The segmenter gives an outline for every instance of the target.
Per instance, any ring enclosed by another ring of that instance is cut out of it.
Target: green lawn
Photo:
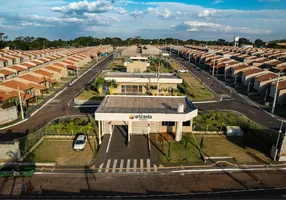
[[[178,164],[197,163],[201,163],[202,161],[199,150],[195,144],[195,142],[192,138],[186,139],[188,138],[184,137],[183,136],[182,141],[178,142],[172,141],[167,141],[157,140],[157,145],[161,150],[164,154],[160,153],[159,158],[162,164]]]
[[[239,113],[214,111],[214,112],[199,113],[199,114],[194,120],[193,128],[197,131],[201,131],[203,135],[205,129],[205,125],[202,114],[214,115],[216,119],[214,119],[208,129],[210,131],[217,131],[221,130],[221,126],[219,122],[223,122],[225,126],[240,126],[244,133],[244,137],[229,137],[227,138],[223,135],[209,135],[205,136],[201,135],[195,135],[195,139],[190,133],[184,133],[183,137],[181,142],[175,142],[173,138],[174,136],[168,139],[161,139],[157,137],[156,141],[158,146],[165,154],[160,154],[160,159],[163,164],[174,164],[195,163],[202,162],[200,155],[199,147],[201,147],[203,156],[206,157],[220,157],[229,156],[233,157],[237,163],[267,162],[271,161],[268,159],[272,145],[275,145],[277,138],[277,133],[251,121],[247,118]],[[188,137],[187,147],[185,149],[186,143]],[[169,158],[169,148],[171,149]]]
[[[191,133],[184,133],[182,141],[178,142],[172,141],[164,141],[163,144],[161,142],[157,142],[158,146],[164,153],[159,155],[159,158],[162,164],[166,165],[173,164],[188,164],[203,163],[203,158],[212,157],[233,157],[236,163],[254,163],[269,162],[269,160],[265,153],[250,146],[246,142],[245,144],[242,137],[227,138],[224,136],[214,136],[194,135],[194,138]],[[200,151],[200,147],[202,152],[202,156],[201,156]],[[169,152],[169,147],[170,149],[170,155]]]
[[[95,96],[97,96],[100,94],[96,91],[90,90],[83,90],[82,94],[81,92],[80,95],[77,96],[76,99],[81,100],[87,100],[91,99]]]
[[[183,79],[185,83],[188,87],[187,92],[188,90],[187,95],[191,100],[196,101],[204,101],[213,99],[216,96],[207,88],[197,79],[189,73],[180,73],[181,78]]]
[[[184,69],[179,63],[175,62],[169,62],[169,63],[174,70],[177,70]]]
[[[94,139],[90,140],[87,142],[84,150],[79,152],[73,150],[73,140],[66,140],[48,139],[44,139],[42,143],[27,157],[25,161],[40,162],[55,162],[58,164],[56,165],[65,166],[82,166],[89,165],[91,162],[94,157],[95,159],[96,153],[96,143]]]

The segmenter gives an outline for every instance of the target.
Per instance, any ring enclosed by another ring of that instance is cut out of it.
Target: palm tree
[[[98,77],[95,81],[94,85],[98,91],[101,96],[102,94],[103,86],[104,86],[106,82],[104,78],[102,77]]]
[[[113,94],[114,90],[114,89],[118,87],[118,85],[116,81],[116,80],[113,79],[107,82],[107,84],[109,89],[109,93],[112,94]]]
[[[221,121],[219,121],[215,124],[220,127],[220,131],[222,131],[222,128],[226,126],[226,123]]]
[[[88,135],[93,132],[94,134],[94,128],[95,130],[93,123],[91,122],[89,122],[81,128],[81,131],[83,131],[87,134],[85,135]]]
[[[75,125],[76,124],[72,121],[69,121],[65,126],[65,127],[67,130],[67,131],[72,133],[72,135],[74,135]]]
[[[54,124],[54,128],[55,128],[59,136],[61,130],[65,127],[64,126],[62,122],[57,122],[59,123]]]
[[[211,126],[214,122],[215,119],[214,116],[206,114],[203,114],[202,119],[205,126],[205,135],[207,133],[209,126]]]

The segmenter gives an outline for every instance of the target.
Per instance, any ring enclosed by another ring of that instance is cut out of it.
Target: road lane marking
[[[130,168],[130,159],[127,160],[126,172],[129,172]]]
[[[102,170],[104,163],[102,163],[99,167],[98,172],[101,173],[102,171]]]
[[[251,112],[252,114],[256,114],[251,110],[248,111]]]
[[[147,172],[150,172],[150,159],[147,159]]]
[[[119,172],[122,172],[123,165],[124,163],[124,159],[121,159],[120,163],[120,167]]]
[[[133,162],[133,172],[136,172],[137,166],[137,159],[134,159]]]
[[[154,172],[157,172],[157,167],[154,163],[153,168],[154,166]]]
[[[117,164],[117,159],[115,159],[113,163],[112,172],[113,173],[115,173]]]
[[[105,168],[105,169],[106,174],[109,170],[109,168],[111,161],[111,159],[108,159],[107,164]]]
[[[144,160],[142,159],[140,159],[140,172],[143,172],[144,164]]]

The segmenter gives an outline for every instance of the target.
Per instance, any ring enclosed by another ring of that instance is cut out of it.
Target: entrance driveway
[[[126,160],[129,159],[138,159],[138,160],[142,159],[147,160],[145,159],[150,159],[153,164],[159,164],[158,158],[158,154],[157,149],[150,141],[151,146],[151,150],[149,153],[148,146],[148,137],[145,135],[132,135],[128,145],[127,138],[127,127],[123,126],[115,126],[114,128],[108,153],[106,153],[107,146],[110,135],[105,135],[102,140],[102,143],[98,152],[98,157],[95,162],[95,165],[98,166],[103,163],[110,159],[112,160],[117,159],[117,160],[122,159]]]

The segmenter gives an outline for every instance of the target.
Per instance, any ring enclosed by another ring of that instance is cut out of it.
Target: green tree
[[[96,88],[100,95],[102,95],[103,86],[104,86],[106,82],[104,78],[103,77],[100,77],[96,78],[94,85],[95,89]]]
[[[74,130],[76,129],[75,124],[73,121],[70,121],[66,123],[65,127],[67,131],[67,132],[71,132],[73,136],[74,134]]]
[[[88,135],[93,135],[95,131],[94,130],[95,128],[92,122],[89,122],[87,123],[81,127],[81,131],[85,132],[87,136]]]
[[[57,132],[58,134],[58,136],[63,129],[64,127],[64,125],[60,120],[59,122],[53,125],[54,128]]]
[[[109,81],[108,80],[107,84],[109,91],[110,94],[113,94],[114,90],[114,89],[118,87],[118,85],[116,81],[116,80],[113,79]]]
[[[214,123],[215,118],[214,117],[213,115],[205,114],[202,115],[202,120],[205,127],[205,132],[206,134],[209,128],[209,126],[213,125]]]
[[[265,46],[265,42],[264,42],[260,39],[256,39],[254,43],[255,47],[260,47],[258,48],[263,47]]]

